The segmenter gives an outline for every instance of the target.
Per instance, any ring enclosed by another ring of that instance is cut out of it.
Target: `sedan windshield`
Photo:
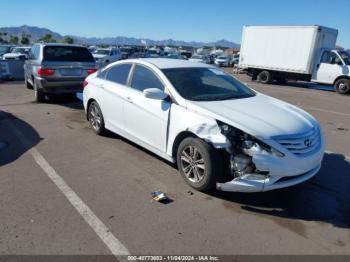
[[[175,68],[173,69],[164,69],[162,70],[172,84],[182,97],[189,100],[196,101],[213,101],[233,99],[244,98],[255,96],[255,92],[250,89],[234,78],[230,75],[220,70],[213,68]]]

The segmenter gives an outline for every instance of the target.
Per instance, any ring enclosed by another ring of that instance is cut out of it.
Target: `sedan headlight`
[[[240,149],[244,151],[254,150],[254,151],[263,153],[264,151],[274,156],[278,157],[282,157],[286,156],[283,153],[267,144],[260,140],[236,128],[219,121],[217,121],[218,124],[221,130],[221,133],[227,137],[230,141],[232,145],[232,146]]]

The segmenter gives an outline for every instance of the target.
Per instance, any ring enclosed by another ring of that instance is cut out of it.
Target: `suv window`
[[[88,49],[83,47],[65,46],[45,46],[44,49],[44,60],[47,61],[55,61],[76,62],[95,62],[94,58],[88,50]]]
[[[136,65],[133,76],[132,81],[131,87],[142,92],[144,90],[148,88],[157,88],[161,90],[164,90],[164,86],[158,78],[152,71],[148,69],[143,66]]]
[[[132,65],[130,64],[124,64],[120,65],[114,66],[113,67],[109,69],[107,74],[106,76],[106,80],[120,84],[125,85],[127,84],[127,81],[130,70]],[[102,77],[103,75],[104,71],[103,73],[102,71]]]

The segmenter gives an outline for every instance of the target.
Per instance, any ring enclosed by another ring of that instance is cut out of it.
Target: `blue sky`
[[[48,28],[59,33],[91,37],[125,36],[143,38],[149,38],[157,40],[172,38],[178,40],[193,41],[214,41],[224,39],[240,43],[242,25],[266,25],[287,24],[300,25],[319,24],[339,29],[338,44],[350,48],[350,0],[290,0],[286,1],[278,0],[193,0],[61,0],[57,1],[37,0],[26,1],[14,0],[5,0],[0,3],[0,27],[7,26],[17,26],[25,24]]]

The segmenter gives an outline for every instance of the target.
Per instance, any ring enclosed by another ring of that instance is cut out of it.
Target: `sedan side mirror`
[[[146,98],[158,100],[165,100],[168,96],[168,94],[161,90],[157,88],[150,88],[143,90],[143,94]]]

